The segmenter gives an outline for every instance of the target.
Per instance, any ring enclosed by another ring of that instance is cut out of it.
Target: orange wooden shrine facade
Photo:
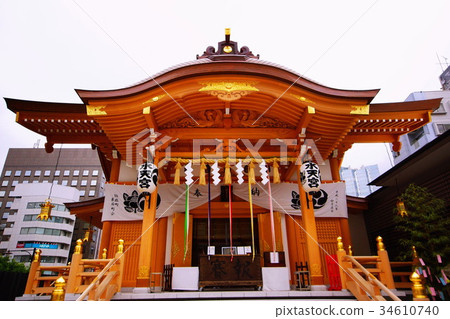
[[[296,182],[299,167],[294,159],[303,158],[310,145],[311,156],[324,159],[321,168],[323,182],[336,182],[340,180],[339,169],[345,152],[355,143],[370,143],[389,142],[397,152],[401,147],[399,137],[430,122],[430,113],[439,106],[440,99],[414,102],[376,104],[370,103],[379,90],[343,90],[326,87],[275,64],[263,61],[246,47],[239,48],[227,32],[225,41],[218,42],[218,48],[210,47],[196,60],[173,67],[130,87],[105,91],[76,90],[83,103],[78,104],[41,102],[5,99],[10,110],[16,113],[16,121],[29,129],[46,137],[46,151],[51,152],[55,143],[87,143],[97,149],[108,183],[133,184],[136,180],[136,165],[146,159],[146,147],[155,146],[155,158],[159,163],[159,183],[173,183],[176,172],[176,160],[163,161],[170,149],[170,159],[204,158],[210,156],[219,158],[235,157],[290,158],[278,167],[280,181],[285,182]],[[180,212],[168,217],[155,219],[155,203],[151,201],[142,221],[102,221],[103,198],[69,205],[72,213],[102,229],[101,248],[113,253],[118,239],[124,239],[127,254],[123,286],[147,286],[152,272],[162,272],[163,264],[170,263],[179,266],[190,266],[190,258],[183,258],[184,214]],[[276,250],[287,253],[292,277],[296,262],[309,261],[313,284],[319,285],[327,283],[324,253],[335,253],[336,236],[342,236],[346,245],[352,243],[347,218],[315,218],[313,209],[304,208],[301,216],[291,216],[282,212],[275,212]],[[255,207],[260,253],[272,250],[270,223],[267,210]],[[248,203],[236,200],[233,204],[235,217],[248,217]],[[215,218],[227,214],[225,203],[213,201]],[[206,209],[202,206],[190,211],[191,220],[205,217]],[[299,187],[300,200],[305,208],[308,195]],[[199,138],[210,141],[202,144],[194,144]],[[236,181],[234,170],[231,178]]]

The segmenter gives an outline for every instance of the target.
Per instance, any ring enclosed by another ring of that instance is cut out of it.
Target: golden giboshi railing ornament
[[[55,282],[55,288],[52,293],[51,296],[51,301],[64,301],[65,299],[65,289],[66,283],[63,277],[61,275]]]
[[[51,216],[51,210],[56,206],[52,204],[50,198],[40,205],[41,209],[39,215],[35,218],[37,219],[44,220],[48,220]]]
[[[384,251],[385,249],[385,248],[382,237],[380,236],[379,235],[376,239],[377,243],[377,250],[380,251]]]
[[[412,290],[414,299],[426,299],[427,297],[425,294],[425,290],[422,284],[422,280],[419,274],[415,271],[410,275],[409,279],[413,282]]]
[[[102,255],[102,259],[107,259],[107,249],[105,248],[104,247]]]
[[[117,253],[123,253],[124,249],[124,241],[123,239],[119,239],[119,244],[117,248]]]
[[[344,251],[344,245],[342,241],[342,237],[340,236],[338,237],[337,238],[337,247],[339,251]]]
[[[33,262],[40,262],[41,249],[40,251],[40,249],[36,249],[36,250],[33,257]]]
[[[76,242],[76,246],[74,252],[74,254],[81,254],[82,252],[82,245],[83,241],[80,239],[79,238]]]

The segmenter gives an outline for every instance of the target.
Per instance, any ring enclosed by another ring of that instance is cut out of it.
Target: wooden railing
[[[41,250],[37,249],[33,261],[31,264],[27,282],[24,294],[29,294],[44,295],[51,294],[54,288],[53,285],[57,278],[62,277],[67,281],[69,274],[70,270],[70,266],[40,266],[40,251]],[[45,275],[46,272],[51,272],[53,275]]]
[[[378,256],[351,256],[346,253],[343,246],[342,240],[339,236],[338,241],[338,247],[337,256],[340,269],[340,275],[343,289],[348,289],[358,300],[367,301],[382,301],[386,300],[381,293],[382,291],[393,300],[400,301],[400,299],[391,291],[395,286],[387,252],[384,248],[381,236],[377,238]]]
[[[408,261],[406,262],[390,262],[391,267],[394,280],[394,284],[396,289],[411,289],[413,284],[410,280],[410,276],[412,272],[413,268],[413,261]]]
[[[119,246],[114,258],[110,259],[82,259],[81,249],[82,241],[78,240],[72,259],[71,264],[66,266],[40,266],[40,251],[38,250],[31,265],[28,279],[24,294],[51,294],[54,289],[52,285],[56,279],[62,277],[66,283],[65,288],[65,293],[70,293],[74,294],[81,293],[84,298],[89,292],[89,300],[110,300],[115,293],[120,291],[122,282],[124,261],[123,248],[123,240],[119,240]],[[50,271],[54,274],[50,276],[44,276],[44,271]]]

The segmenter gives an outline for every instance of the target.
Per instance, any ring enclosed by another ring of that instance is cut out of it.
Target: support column
[[[109,182],[114,183],[118,181],[119,177],[121,161],[120,155],[118,155],[118,158],[112,159],[112,164],[111,169],[110,178]]]
[[[295,228],[296,226],[294,220],[294,216],[289,216],[286,214],[286,231],[288,246],[288,250],[289,258],[290,266],[289,264],[291,274],[290,279],[291,277],[290,285],[296,285],[295,274],[296,269],[295,267],[295,263],[300,264],[300,259],[298,249],[299,251],[300,240],[296,236],[296,232]]]
[[[103,258],[102,257],[103,249],[109,249],[111,238],[112,222],[110,221],[104,221],[102,224],[102,229],[100,243],[100,247],[98,253],[99,259]],[[118,180],[120,171],[120,167],[121,161],[120,154],[118,154],[118,158],[116,158],[112,160],[112,164],[110,178],[109,182],[112,183],[116,183]],[[112,259],[112,257],[114,255],[110,255]]]
[[[100,247],[98,253],[99,259],[102,259],[103,249],[108,249],[110,245],[111,235],[112,226],[112,222],[110,221],[104,221],[103,224],[102,230],[100,243]]]
[[[143,214],[142,233],[140,249],[139,256],[138,271],[138,275],[136,283],[137,287],[150,287],[150,275],[151,261],[154,224],[155,223],[156,211],[158,188],[158,186],[153,193],[145,197],[145,206]],[[155,157],[154,162],[155,165],[158,165],[159,159],[158,157]]]
[[[351,235],[350,232],[348,220],[347,218],[339,218],[339,222],[341,231],[341,236],[343,241],[344,247],[347,247],[347,249],[349,245],[352,245]]]
[[[341,180],[339,171],[341,162],[341,160],[337,158],[329,158],[331,172],[333,181],[339,181]]]
[[[324,271],[321,267],[321,261],[320,250],[318,242],[316,223],[314,213],[313,205],[311,196],[305,192],[301,184],[300,173],[300,165],[298,165],[297,168],[298,185],[302,216],[303,225],[307,234],[305,234],[307,250],[308,250],[308,262],[310,266],[311,279],[312,285],[324,285],[324,280],[323,271]]]

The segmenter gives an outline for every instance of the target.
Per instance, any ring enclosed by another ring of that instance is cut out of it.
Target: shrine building
[[[314,289],[330,285],[330,272],[326,256],[336,254],[336,240],[340,235],[344,249],[352,245],[352,234],[358,234],[364,227],[348,221],[349,213],[363,208],[356,198],[346,198],[344,182],[340,180],[339,171],[345,152],[355,143],[391,143],[394,151],[400,151],[399,137],[430,122],[430,113],[439,106],[440,99],[421,101],[377,104],[372,102],[379,90],[346,90],[327,87],[279,65],[262,60],[248,48],[230,40],[230,33],[227,29],[224,41],[219,42],[217,47],[210,46],[195,60],[172,67],[129,87],[107,90],[76,90],[82,102],[77,104],[29,101],[5,98],[8,108],[15,113],[17,123],[46,137],[46,152],[56,152],[53,144],[91,144],[98,152],[107,181],[104,197],[68,204],[71,214],[102,229],[99,258],[113,258],[121,238],[124,242],[124,260],[121,287],[164,287],[168,267],[173,271],[171,289],[189,290],[252,286],[272,290],[299,289],[298,271],[305,271],[308,276],[307,284]],[[151,194],[137,190],[138,166],[148,162],[157,165],[157,187]],[[311,192],[301,184],[301,166],[306,161],[320,167],[320,187]]]

